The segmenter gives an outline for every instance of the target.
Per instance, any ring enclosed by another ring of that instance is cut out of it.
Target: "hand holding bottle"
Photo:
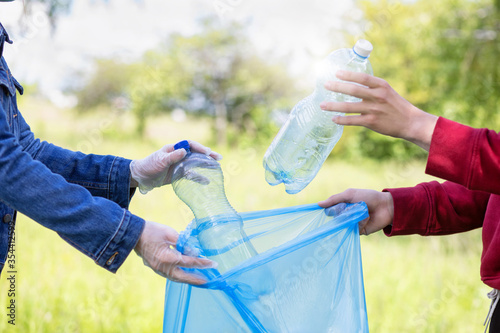
[[[416,144],[428,151],[433,133],[438,117],[420,110],[402,97],[384,80],[367,74],[348,71],[337,71],[336,76],[341,80],[349,82],[334,81],[326,82],[325,87],[330,91],[347,94],[360,98],[362,101],[354,103],[340,102],[324,102],[320,105],[323,110],[339,112],[350,114],[360,114],[345,116],[335,115],[332,119],[335,123],[340,125],[363,126],[382,134],[407,140]]]
[[[170,167],[181,160],[186,156],[186,151],[183,149],[175,150],[173,144],[169,144],[143,159],[133,160],[130,166],[132,180],[136,181],[139,187],[141,193],[145,194],[154,188],[169,184],[171,181],[171,172],[169,173]],[[222,159],[222,156],[197,142],[189,140],[192,150],[212,157],[213,159],[218,160]],[[190,175],[195,179],[196,175]]]
[[[287,121],[280,130],[266,152],[263,161],[266,181],[273,186],[284,182],[286,193],[295,194],[301,191],[311,182],[342,135],[343,127],[330,121],[331,115],[320,108],[320,103],[324,101],[351,102],[358,102],[357,98],[344,94],[334,92],[325,89],[325,83],[332,80],[337,80],[335,73],[340,69],[347,69],[352,71],[373,74],[372,68],[368,58],[373,48],[372,44],[366,40],[359,40],[352,49],[343,48],[332,52],[322,63],[318,72],[315,89],[312,94],[301,101],[292,109]]]

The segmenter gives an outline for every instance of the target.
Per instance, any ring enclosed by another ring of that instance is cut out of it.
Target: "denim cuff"
[[[110,240],[105,246],[95,261],[95,263],[113,273],[115,273],[123,263],[137,243],[141,235],[145,225],[145,221],[142,219],[132,214],[128,210],[124,210],[124,214],[121,222],[117,230]]]
[[[131,191],[130,184],[131,175],[130,174],[130,166],[131,160],[126,159],[119,157],[115,157],[112,164],[109,174],[108,186],[109,190],[109,199],[115,202],[123,208],[128,209],[129,204],[132,197],[135,191]]]

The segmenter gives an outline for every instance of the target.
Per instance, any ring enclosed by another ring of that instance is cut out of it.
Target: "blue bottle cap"
[[[186,140],[184,140],[179,142],[174,145],[174,150],[182,149],[184,148],[189,154],[190,150],[190,146],[188,141]]]

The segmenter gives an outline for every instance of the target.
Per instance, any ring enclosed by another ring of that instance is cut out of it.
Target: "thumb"
[[[162,237],[164,241],[174,244],[176,244],[179,236],[179,234],[176,230],[169,226],[165,225],[162,224],[161,227],[162,228],[157,231],[162,234]]]
[[[178,240],[179,235],[176,231],[172,229],[173,230],[167,230],[165,235],[165,239],[168,243],[172,245],[176,245]]]
[[[370,219],[370,216],[366,218],[358,223],[359,229],[359,234],[362,235],[367,235],[372,232],[369,232],[368,229],[368,223]]]
[[[333,195],[327,199],[320,202],[318,204],[320,207],[327,208],[339,203],[351,203],[352,201],[352,194],[348,191],[344,191],[344,192]]]
[[[183,159],[186,155],[187,153],[185,149],[179,149],[169,153],[164,153],[161,159],[163,161],[161,162],[163,167],[167,167],[178,162]]]

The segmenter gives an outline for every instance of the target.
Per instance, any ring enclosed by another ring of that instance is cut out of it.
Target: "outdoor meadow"
[[[16,232],[16,247],[18,278],[16,302],[18,306],[16,329],[21,332],[162,332],[165,280],[143,265],[141,259],[133,252],[115,276],[97,266],[92,261],[63,241],[56,234],[21,215],[18,221]],[[465,234],[445,237],[425,238],[418,236],[388,238],[381,233],[362,238],[361,245],[369,326],[372,332],[480,332],[488,302],[485,295],[489,290],[479,280],[479,266],[481,247],[480,230]],[[314,181],[302,192],[293,196],[286,194],[282,186],[270,187],[265,181],[261,160],[265,149],[223,149],[217,149],[225,156],[221,163],[224,171],[227,197],[235,209],[242,212],[283,207],[316,202],[350,187],[381,189],[387,186],[395,187],[408,186],[431,179],[423,175],[424,166],[422,162],[395,163],[391,162],[343,161],[334,157],[328,160]],[[38,106],[38,112],[25,112],[29,121],[41,136],[55,143],[74,149],[80,145],[85,145],[97,153],[106,154],[111,153],[132,158],[139,158],[168,142],[174,142],[186,138],[208,142],[210,130],[206,123],[191,117],[182,123],[174,123],[169,116],[157,117],[147,128],[148,136],[142,140],[124,135],[115,138],[114,133],[132,131],[128,126],[134,122],[125,115],[108,118],[105,114],[92,114],[81,116],[38,104],[22,105],[28,110]],[[142,195],[137,193],[132,200],[131,211],[144,218],[170,225],[181,231],[193,217],[169,186]],[[8,286],[6,273],[1,275],[0,303],[6,304]],[[3,313],[0,328],[3,333],[13,331]],[[43,125],[50,119],[54,126]]]
[[[317,202],[349,188],[381,189],[410,186],[435,179],[424,174],[426,153],[418,147],[359,128],[345,128],[343,136],[317,176],[306,189],[296,195],[286,195],[283,185],[272,187],[265,182],[262,160],[265,151],[294,104],[312,92],[312,85],[306,85],[283,66],[286,59],[267,58],[254,52],[242,24],[220,24],[215,16],[200,21],[201,33],[192,35],[172,34],[162,44],[134,62],[95,59],[92,72],[74,74],[78,84],[69,85],[66,93],[77,97],[78,104],[69,108],[56,107],[42,95],[35,84],[26,84],[26,94],[19,99],[19,107],[36,136],[63,147],[88,153],[118,155],[131,159],[142,158],[167,144],[189,139],[203,143],[224,156],[221,162],[228,200],[238,212],[262,210]],[[489,1],[446,0],[437,4],[430,0],[399,2],[377,0],[358,2],[363,18],[344,18],[364,28],[364,36],[345,33],[343,43],[331,41],[332,49],[352,46],[357,36],[369,39],[374,46],[371,61],[376,75],[385,79],[404,97],[422,109],[477,127],[500,128],[499,108],[500,82],[499,50],[500,8]],[[65,242],[55,233],[18,213],[16,232],[16,326],[8,325],[6,308],[10,299],[8,274],[4,271],[0,279],[0,332],[46,333],[61,332],[162,332],[165,280],[144,265],[134,251],[115,275],[111,274]],[[437,237],[408,236],[388,238],[382,232],[361,238],[363,269],[370,332],[480,332],[490,303],[485,294],[491,290],[480,281],[481,229],[462,234]],[[145,219],[169,225],[182,231],[194,216],[168,185],[144,195],[136,192],[130,207],[131,212]]]

